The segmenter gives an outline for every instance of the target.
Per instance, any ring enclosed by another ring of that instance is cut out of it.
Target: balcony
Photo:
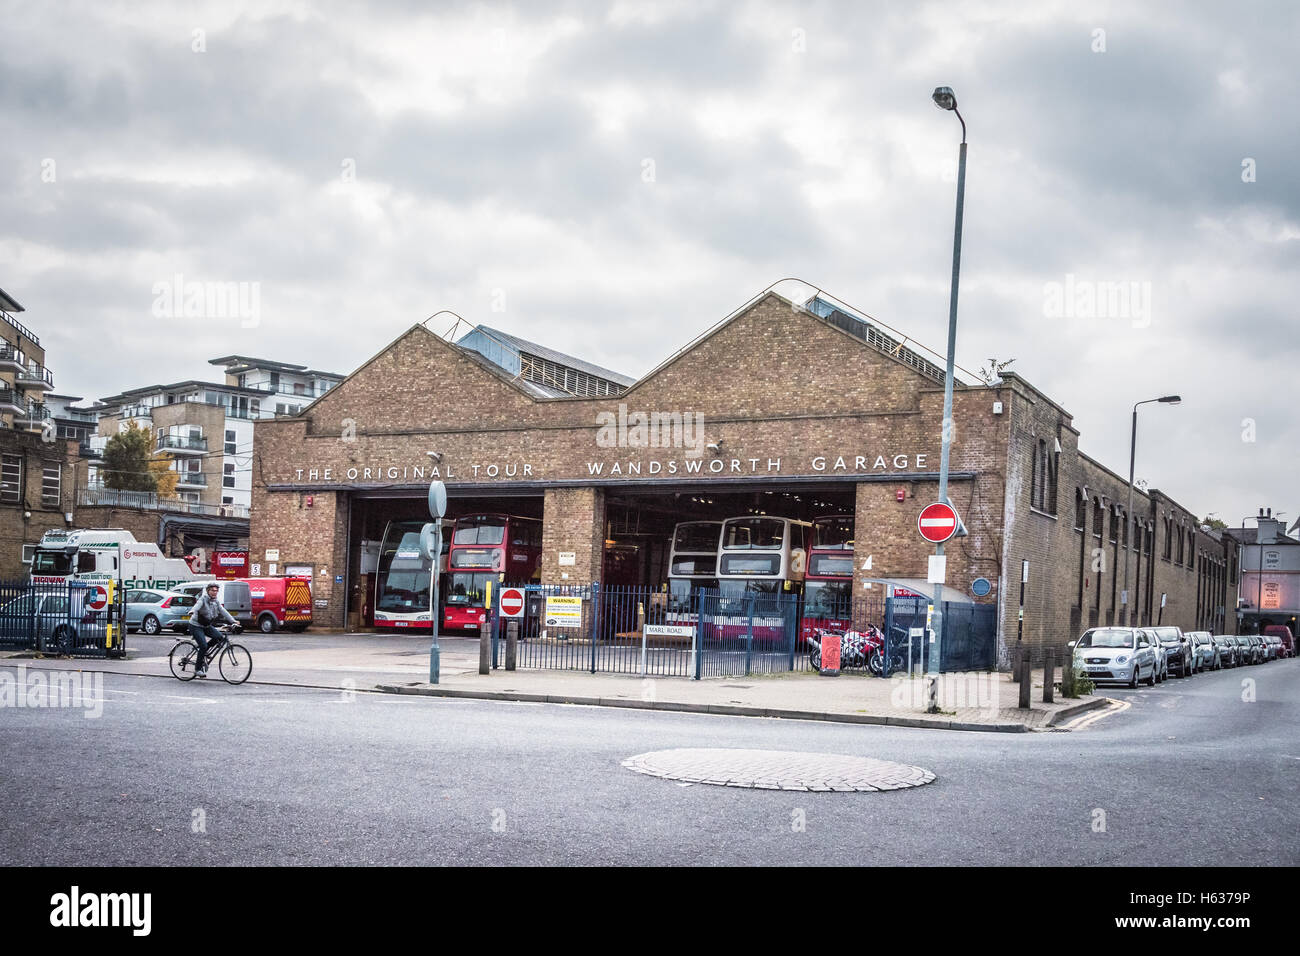
[[[27,366],[26,356],[23,352],[8,342],[0,344],[0,371],[19,373],[25,370]]]
[[[21,396],[11,388],[4,386],[0,386],[0,413],[6,413],[20,415],[25,412],[27,403]]]
[[[50,416],[50,407],[43,403],[28,402],[22,410],[15,414],[15,425],[27,427],[40,427]]]
[[[152,492],[127,491],[103,488],[102,483],[79,489],[78,505],[84,507],[110,507],[172,512],[242,519],[247,520],[249,516],[249,507],[240,505],[216,505],[185,501],[178,498],[163,498]]]
[[[32,331],[12,317],[9,312],[0,309],[0,317],[8,324],[29,340],[34,344],[39,346],[39,339]]]
[[[177,473],[179,476],[177,487],[194,487],[203,488],[207,486],[207,476],[203,472],[195,471],[182,471]]]
[[[174,435],[165,435],[158,438],[155,451],[168,451],[179,455],[188,454],[202,455],[207,453],[208,445],[206,437],[198,437]]]
[[[52,389],[54,385],[50,370],[34,364],[30,364],[15,374],[15,383],[22,388],[36,390]]]
[[[151,419],[152,415],[152,407],[147,405],[139,404],[123,405],[116,414],[123,420],[143,418],[144,419]]]

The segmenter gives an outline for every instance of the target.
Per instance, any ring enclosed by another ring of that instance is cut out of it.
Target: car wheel
[[[1140,668],[1135,664],[1133,669],[1132,676],[1128,684],[1129,689],[1136,689],[1139,685],[1139,678]]]
[[[1154,687],[1156,683],[1156,666],[1153,664],[1150,672],[1146,680],[1147,687]]]
[[[276,618],[271,614],[267,613],[258,618],[258,626],[260,631],[265,634],[270,634],[275,632],[277,625]]]
[[[161,628],[159,620],[155,615],[146,615],[141,622],[141,629],[146,635],[155,636],[160,632]]]

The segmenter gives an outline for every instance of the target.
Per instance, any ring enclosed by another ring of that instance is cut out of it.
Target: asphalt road
[[[0,708],[0,864],[783,864],[985,864],[1294,865],[1300,862],[1293,798],[1300,789],[1300,659],[1170,681],[1154,689],[1104,691],[1132,706],[1073,733],[989,734],[562,706],[390,696],[310,689],[105,675],[102,717],[87,719],[80,708]],[[917,789],[878,793],[799,793],[679,784],[632,773],[619,765],[628,755],[676,747],[731,747],[855,754],[919,765],[937,773],[937,782]],[[1253,701],[1243,700],[1245,680],[1254,681]]]

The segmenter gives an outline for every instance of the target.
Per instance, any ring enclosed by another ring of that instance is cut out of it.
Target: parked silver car
[[[1217,669],[1218,651],[1209,632],[1201,631],[1194,631],[1186,635],[1192,640],[1194,660],[1193,668],[1194,672]]]
[[[1152,648],[1156,666],[1155,681],[1158,685],[1169,678],[1168,665],[1168,656],[1164,647],[1160,642],[1153,628],[1141,628],[1142,632],[1146,635]]]
[[[1151,628],[1165,649],[1169,668],[1176,668],[1180,678],[1188,676],[1192,673],[1192,657],[1191,644],[1185,637],[1181,629],[1175,626],[1158,626]]]
[[[132,589],[124,595],[127,631],[139,630],[148,635],[156,635],[165,629],[181,631],[186,629],[189,613],[196,600],[192,595],[182,592],[171,592],[148,589]]]
[[[1218,649],[1218,655],[1219,667],[1236,667],[1238,656],[1238,648],[1233,635],[1212,635],[1212,639]]]
[[[44,652],[58,651],[75,643],[80,623],[91,619],[85,612],[83,601],[85,595],[73,594],[71,608],[69,593],[37,593],[29,592],[0,606],[0,634],[5,644],[17,646],[18,642],[34,639],[35,649]]]
[[[1073,645],[1077,664],[1095,682],[1122,682],[1134,689],[1142,679],[1153,687],[1156,681],[1157,664],[1151,638],[1144,630],[1130,627],[1100,627],[1087,630]]]

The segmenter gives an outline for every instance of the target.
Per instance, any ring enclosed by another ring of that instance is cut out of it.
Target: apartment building
[[[54,388],[52,375],[45,365],[45,354],[38,337],[14,316],[25,308],[0,288],[0,428],[39,432],[46,417],[45,395]]]
[[[234,355],[211,360],[226,371],[222,383],[193,380],[134,388],[103,398],[98,409],[98,433],[104,441],[133,422],[153,435],[155,452],[169,454],[178,477],[176,492],[182,501],[211,507],[214,513],[245,517],[251,501],[252,474],[251,457],[254,421],[294,414],[342,380],[344,376],[310,369],[304,366]],[[92,470],[92,487],[103,482]]]

